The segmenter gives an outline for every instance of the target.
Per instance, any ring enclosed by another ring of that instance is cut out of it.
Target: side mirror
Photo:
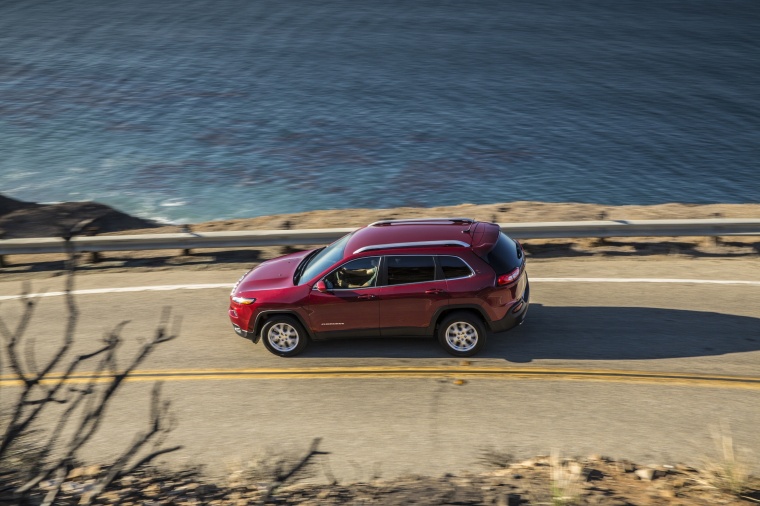
[[[329,291],[326,284],[324,280],[321,280],[317,282],[316,287],[317,290],[322,293],[326,293]]]

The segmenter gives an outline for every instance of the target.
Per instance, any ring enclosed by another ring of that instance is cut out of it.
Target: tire
[[[263,342],[268,351],[276,355],[284,357],[289,357],[297,355],[305,349],[308,343],[308,336],[304,328],[296,318],[284,315],[270,317],[264,325],[261,332]]]
[[[465,357],[474,355],[480,351],[484,346],[486,341],[486,330],[481,318],[472,313],[459,311],[449,314],[441,320],[437,328],[437,334],[438,340],[441,345],[449,354],[460,357]]]

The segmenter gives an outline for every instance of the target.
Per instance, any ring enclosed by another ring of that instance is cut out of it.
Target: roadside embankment
[[[606,506],[651,505],[712,506],[719,504],[755,505],[760,497],[760,483],[746,475],[728,474],[726,469],[710,465],[700,470],[684,465],[638,465],[626,460],[616,461],[596,455],[583,459],[542,456],[512,463],[510,455],[490,452],[482,455],[481,464],[486,471],[436,477],[414,476],[401,477],[393,480],[375,479],[369,482],[320,484],[298,483],[301,479],[313,476],[320,463],[312,460],[286,483],[278,484],[275,477],[277,464],[289,468],[295,464],[284,461],[230,467],[227,478],[215,482],[207,480],[195,471],[170,471],[152,468],[139,471],[116,482],[95,500],[95,504],[164,504],[169,497],[172,504],[212,504],[222,506],[252,504],[310,505],[331,506],[351,504],[379,504],[387,506],[426,505],[432,506],[447,505],[589,505]],[[59,498],[60,504],[76,504],[87,495],[92,483],[108,470],[97,465],[73,469],[65,480]]]
[[[420,208],[318,210],[309,212],[206,222],[187,225],[160,225],[123,214],[108,207],[93,203],[71,203],[42,206],[0,197],[0,238],[53,236],[64,234],[74,228],[77,233],[110,235],[191,232],[208,232],[248,230],[335,228],[359,227],[381,219],[460,216],[504,223],[548,222],[605,220],[736,218],[760,218],[760,204],[666,204],[646,206],[611,206],[594,204],[522,202],[477,205],[467,204],[446,207]],[[523,241],[528,255],[537,258],[600,256],[629,256],[684,255],[690,257],[757,257],[760,253],[760,237],[747,236],[724,238],[719,237],[536,239]],[[281,246],[257,249],[177,251],[169,250],[100,253],[95,257],[83,257],[83,264],[98,271],[143,268],[223,269],[229,268],[237,270],[290,250]],[[56,271],[62,269],[62,255],[18,255],[6,259],[5,272],[25,272]]]

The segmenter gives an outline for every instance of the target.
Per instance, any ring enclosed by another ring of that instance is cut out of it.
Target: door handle
[[[444,294],[445,292],[444,290],[440,289],[429,289],[425,291],[425,294]]]
[[[370,294],[364,294],[357,296],[357,299],[362,300],[372,300],[377,298],[376,295]]]

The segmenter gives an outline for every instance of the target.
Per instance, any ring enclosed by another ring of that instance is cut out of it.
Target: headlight
[[[236,303],[245,305],[249,305],[255,302],[257,300],[254,298],[249,298],[238,296],[232,296],[232,301]]]

